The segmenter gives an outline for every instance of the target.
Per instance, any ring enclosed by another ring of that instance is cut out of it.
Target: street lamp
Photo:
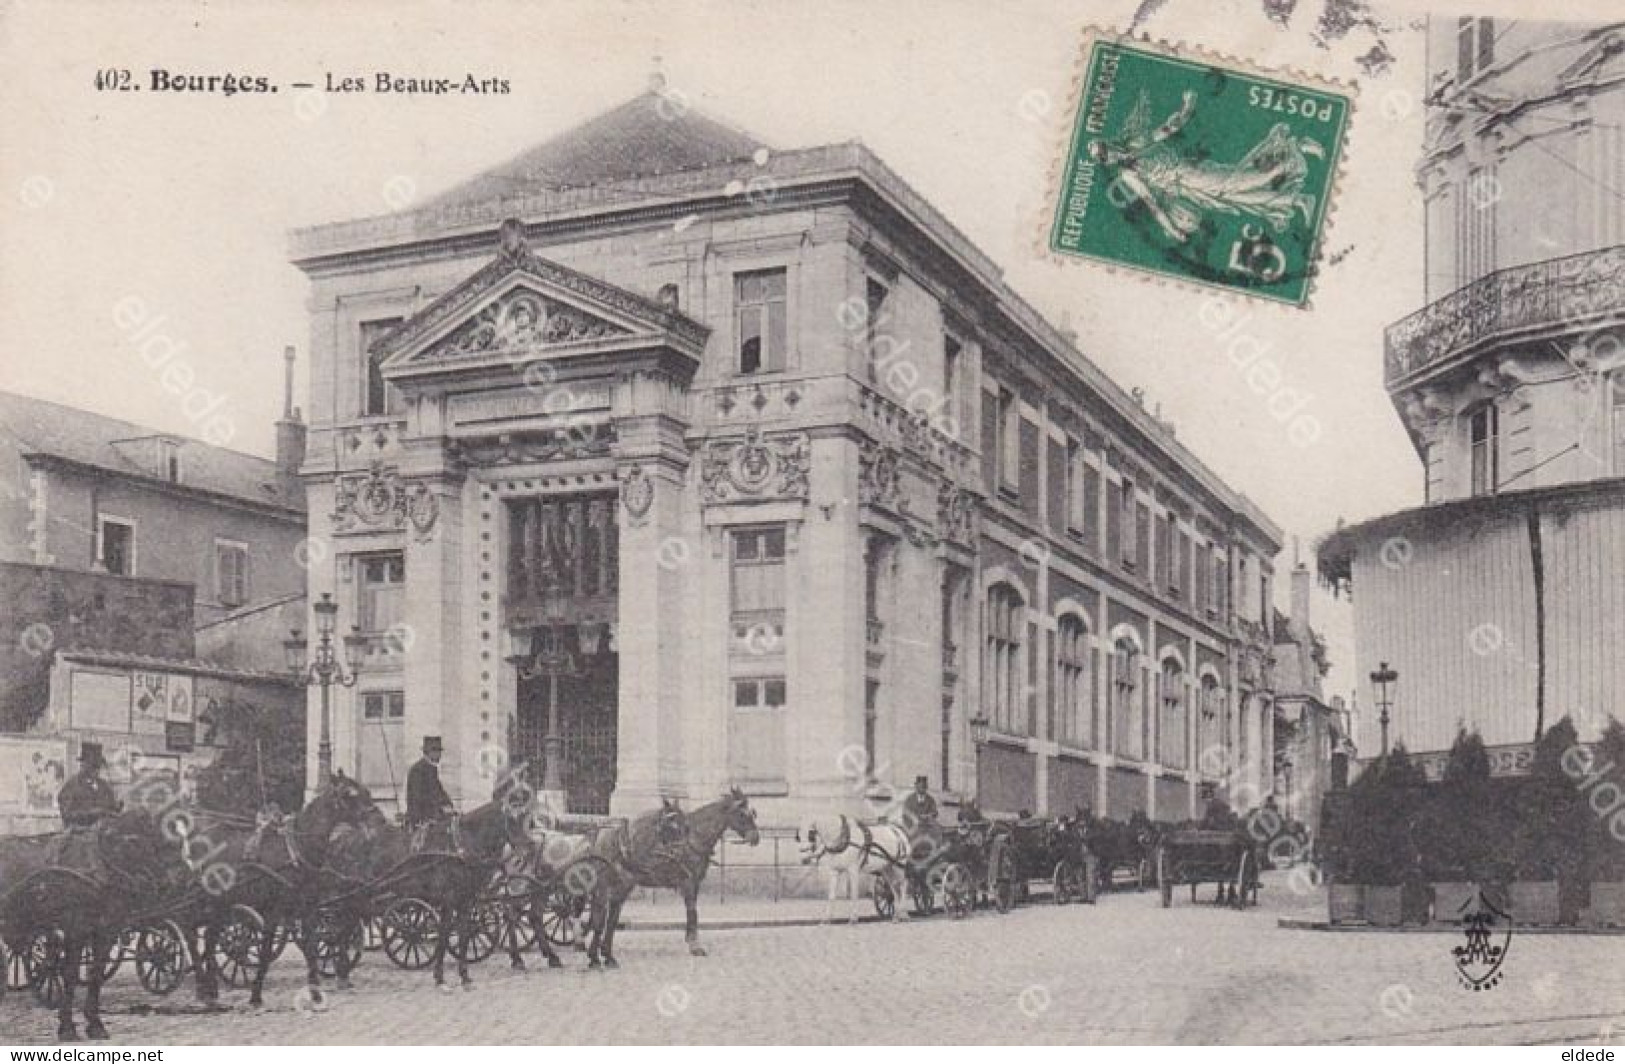
[[[566,645],[563,626],[546,625],[536,629],[510,628],[508,633],[510,652],[506,659],[524,680],[545,676],[548,693],[546,731],[543,738],[543,790],[556,793],[565,790],[562,778],[563,758],[558,684],[561,678],[579,675],[582,670],[576,656]],[[603,626],[583,624],[582,643],[595,653],[603,635]]]
[[[1398,673],[1384,661],[1379,663],[1379,668],[1370,674],[1370,678],[1376,689],[1376,698],[1379,710],[1379,722],[1381,730],[1381,756],[1385,759],[1388,753],[1388,731],[1391,704],[1390,685],[1397,682]]]
[[[366,639],[355,626],[342,639],[345,649],[343,659],[337,653],[333,636],[338,606],[329,593],[323,592],[312,608],[316,618],[317,642],[314,659],[309,659],[308,644],[299,628],[291,629],[290,638],[283,641],[289,671],[308,686],[319,687],[321,694],[320,731],[318,749],[318,787],[325,787],[332,776],[331,713],[330,688],[335,685],[353,687],[359,678],[354,663],[363,655]],[[346,659],[352,664],[346,669]]]

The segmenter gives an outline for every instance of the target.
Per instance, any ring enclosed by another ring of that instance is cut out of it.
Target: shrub
[[[1339,830],[1342,871],[1348,881],[1373,885],[1400,885],[1417,860],[1412,826],[1425,788],[1425,776],[1413,765],[1403,744],[1396,744],[1389,754],[1373,763],[1349,788],[1348,815]]]
[[[1583,806],[1590,826],[1593,879],[1600,881],[1616,882],[1625,881],[1625,840],[1615,833],[1615,827],[1625,825],[1625,812],[1615,811],[1605,817],[1592,807],[1588,798]],[[1604,779],[1625,790],[1625,728],[1618,719],[1611,718],[1594,749],[1592,764],[1594,771],[1606,771]]]

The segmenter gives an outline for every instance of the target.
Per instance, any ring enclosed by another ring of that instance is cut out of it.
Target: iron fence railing
[[[1604,317],[1625,318],[1625,244],[1499,270],[1466,285],[1390,326],[1385,332],[1385,384],[1392,387],[1491,340],[1530,330],[1580,328]]]

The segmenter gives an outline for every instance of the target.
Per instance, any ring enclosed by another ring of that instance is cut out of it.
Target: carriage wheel
[[[882,919],[890,920],[895,916],[897,902],[889,880],[883,874],[877,873],[873,877],[872,898],[873,906]]]
[[[1003,839],[997,839],[994,844],[990,858],[989,877],[993,891],[995,906],[1001,914],[1008,913],[1014,904],[1016,891],[1014,863],[1008,855]]]
[[[915,875],[911,874],[907,877],[913,915],[919,916],[931,916],[936,910],[934,891],[928,875]]]
[[[945,910],[956,919],[962,919],[970,913],[974,904],[974,891],[972,887],[972,878],[968,869],[959,861],[953,861],[942,867],[941,884]]]
[[[587,900],[584,895],[571,894],[562,884],[555,884],[547,894],[541,916],[541,929],[548,942],[555,946],[568,947],[575,943],[577,922],[585,915]]]
[[[235,988],[245,988],[252,983],[258,970],[263,951],[264,918],[255,910],[245,905],[232,905],[225,921],[215,927],[212,961],[225,984]]]
[[[1250,904],[1257,905],[1258,875],[1257,857],[1251,847],[1244,849],[1238,862],[1237,872],[1232,892],[1232,903],[1237,909],[1245,908]]]
[[[468,918],[468,932],[465,937],[460,927],[449,928],[447,935],[447,948],[457,958],[468,963],[478,963],[489,957],[505,937],[505,904],[501,899],[486,897],[476,902]]]
[[[1174,882],[1168,866],[1165,848],[1159,846],[1156,855],[1156,872],[1160,890],[1161,904],[1163,908],[1171,908]]]
[[[147,991],[166,996],[180,985],[189,967],[189,960],[183,932],[172,920],[141,929],[137,936],[133,952],[133,963],[139,981]]]
[[[1064,858],[1056,864],[1052,877],[1053,902],[1058,905],[1064,905],[1082,896],[1081,873],[1077,865],[1070,858]]]
[[[383,915],[381,922],[381,938],[384,952],[395,965],[405,970],[423,970],[433,963],[441,930],[436,910],[418,898],[405,898],[392,903]]]
[[[382,948],[382,930],[380,917],[375,914],[369,914],[362,922],[363,938],[362,947],[364,951],[376,951]]]
[[[318,973],[325,977],[338,978],[347,977],[361,962],[365,935],[363,922],[338,910],[320,910],[315,916],[312,931],[312,948],[315,954],[314,960]]]
[[[536,924],[533,918],[534,905],[544,903],[549,893],[529,874],[507,874],[498,882],[495,900],[501,919],[501,931],[496,944],[498,948],[511,954],[521,953],[536,944]]]

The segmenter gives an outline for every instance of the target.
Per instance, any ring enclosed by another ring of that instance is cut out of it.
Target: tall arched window
[[[1223,692],[1215,675],[1210,672],[1202,675],[1198,692],[1198,747],[1196,753],[1197,766],[1208,775],[1219,775],[1224,771],[1226,722]]]
[[[1022,671],[1022,644],[1025,625],[1025,606],[1020,594],[1008,584],[997,584],[988,593],[984,674],[985,707],[993,730],[1009,734],[1026,733],[1027,717],[1024,704],[1025,684]]]
[[[1085,626],[1075,614],[1065,614],[1057,622],[1054,682],[1058,737],[1061,742],[1074,746],[1091,746],[1093,741],[1093,686],[1089,672],[1089,651]]]
[[[1114,644],[1112,659],[1112,698],[1113,754],[1139,760],[1144,758],[1143,727],[1139,690],[1140,652],[1136,642],[1126,637],[1120,637]]]
[[[1187,731],[1188,717],[1183,668],[1177,659],[1170,656],[1164,659],[1161,670],[1159,688],[1160,717],[1159,722],[1159,761],[1162,765],[1175,768],[1187,767]]]

